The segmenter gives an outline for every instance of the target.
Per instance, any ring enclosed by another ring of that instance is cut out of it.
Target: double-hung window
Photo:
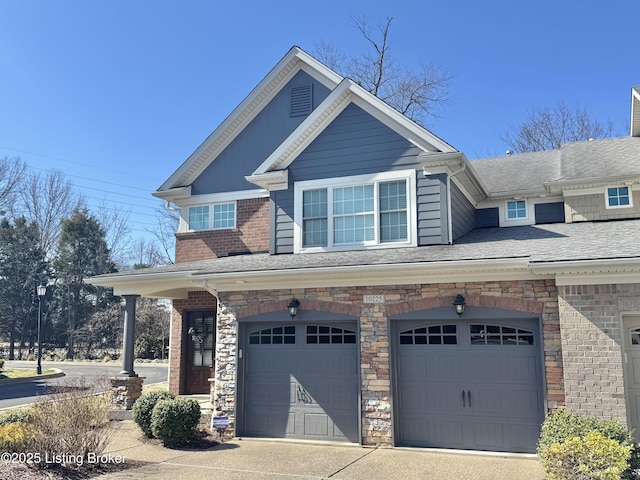
[[[202,205],[189,207],[188,214],[188,229],[193,231],[231,229],[236,227],[236,205],[234,201],[229,203],[221,203],[210,205]]]
[[[627,186],[621,186],[617,187],[608,187],[606,193],[606,204],[607,208],[617,208],[632,207],[632,198],[630,188]]]
[[[297,251],[333,250],[406,245],[412,245],[415,241],[410,199],[415,195],[415,171],[407,171],[324,180],[318,180],[296,183],[296,229],[295,242]]]

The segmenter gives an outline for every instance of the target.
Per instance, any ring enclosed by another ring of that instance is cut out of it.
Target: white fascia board
[[[192,196],[185,200],[181,201],[175,201],[174,203],[179,206],[185,206],[220,203],[231,202],[241,200],[264,198],[269,196],[269,192],[264,189],[251,189],[247,190],[226,192],[221,192],[210,194],[196,195]]]
[[[622,283],[640,283],[640,258],[633,258],[618,258],[585,260],[565,261],[531,262],[530,269],[533,274],[546,276],[555,275],[557,285],[588,285]]]
[[[349,79],[344,79],[327,97],[253,173],[254,177],[272,170],[287,168],[297,157],[351,102],[355,104],[425,152],[436,150],[449,153],[458,153],[455,149],[448,144],[415,123]]]
[[[640,137],[640,86],[632,87],[632,94],[630,132],[630,137]]]
[[[384,265],[363,265],[332,267],[306,268],[289,270],[270,270],[250,272],[236,272],[215,274],[197,273],[191,276],[194,281],[211,280],[219,291],[266,290],[284,288],[308,288],[386,285],[431,284],[446,282],[461,282],[540,279],[540,275],[533,275],[528,268],[528,257],[510,259],[493,259],[469,261],[454,261],[409,263]]]
[[[114,294],[119,296],[128,295],[139,295],[143,297],[158,298],[187,298],[188,291],[201,290],[200,286],[187,279],[187,277],[196,272],[192,271],[186,271],[182,272],[175,272],[142,274],[134,273],[127,275],[120,274],[112,276],[105,275],[98,277],[91,277],[84,280],[86,283],[97,286],[113,288]]]
[[[161,191],[152,192],[151,195],[157,198],[164,200],[168,202],[174,202],[174,203],[178,200],[189,198],[191,195],[191,185],[180,187],[171,188],[167,190]]]
[[[260,174],[254,174],[250,176],[243,177],[249,182],[261,187],[269,192],[271,191],[286,190],[288,189],[288,169],[282,170],[272,171]]]
[[[215,159],[216,155],[229,145],[236,137],[263,109],[302,68],[308,73],[329,88],[334,88],[343,78],[316,60],[298,47],[293,47],[285,56],[231,113],[205,140],[158,190],[168,189],[177,184],[190,184],[210,163],[209,158]]]

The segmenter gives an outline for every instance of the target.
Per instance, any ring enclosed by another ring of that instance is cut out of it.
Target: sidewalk
[[[133,421],[122,421],[120,428],[104,454],[124,456],[126,461],[145,462],[143,466],[106,475],[100,478],[111,479],[128,479],[151,478],[155,480],[200,480],[204,477],[214,477],[221,480],[298,479],[392,480],[396,479],[519,480],[543,480],[545,476],[542,467],[535,457],[520,455],[484,455],[476,453],[456,453],[423,449],[395,448],[366,448],[349,444],[304,443],[291,441],[248,439],[234,439],[209,450],[172,450],[142,440],[142,433]]]

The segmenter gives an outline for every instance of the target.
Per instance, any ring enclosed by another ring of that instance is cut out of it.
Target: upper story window
[[[506,209],[507,216],[507,220],[511,220],[522,219],[527,218],[527,209],[526,200],[513,200],[507,202],[507,211]]]
[[[236,205],[234,201],[230,203],[224,203],[209,205],[204,205],[189,207],[188,220],[189,224],[188,228],[193,231],[229,229],[235,228],[236,224]]]
[[[296,251],[340,250],[391,246],[410,245],[415,244],[415,223],[411,199],[415,198],[415,170],[334,179],[299,182],[295,184],[295,227],[294,238]]]
[[[632,207],[632,197],[630,189],[628,186],[622,186],[618,187],[608,187],[606,193],[606,204],[607,208],[617,208]]]

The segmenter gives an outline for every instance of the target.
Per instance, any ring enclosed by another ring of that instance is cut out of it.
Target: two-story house
[[[464,154],[294,46],[252,92],[154,194],[181,211],[175,265],[95,277],[91,283],[108,286],[127,298],[127,313],[135,318],[135,295],[173,299],[169,389],[175,393],[211,392],[215,415],[228,415],[236,435],[533,453],[544,416],[558,406],[639,426],[640,379],[640,278],[640,89],[632,92],[632,136],[571,144],[553,151],[469,161]]]

